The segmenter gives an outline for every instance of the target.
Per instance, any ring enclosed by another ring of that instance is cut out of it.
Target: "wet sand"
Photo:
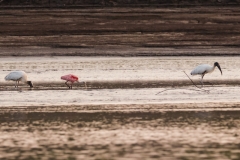
[[[225,110],[218,108],[211,111],[200,110],[170,109],[165,110],[156,105],[156,107],[149,105],[123,105],[114,109],[113,105],[105,105],[89,106],[87,105],[83,107],[75,107],[69,106],[48,108],[44,107],[31,107],[27,109],[5,109],[0,111],[1,129],[0,140],[1,144],[0,155],[1,159],[68,159],[115,159],[119,160],[124,159],[134,160],[141,159],[167,159],[171,160],[180,159],[239,159],[239,135],[240,131],[239,122],[239,110]],[[183,103],[182,108],[186,108]]]

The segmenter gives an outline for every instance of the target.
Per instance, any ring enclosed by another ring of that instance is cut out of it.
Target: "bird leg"
[[[202,77],[201,82],[203,88],[203,78],[205,74],[205,71],[202,75]]]
[[[18,88],[19,82],[20,81],[16,81],[15,86],[15,88]]]
[[[201,82],[202,86],[200,87],[203,87],[203,79],[202,77]]]
[[[202,88],[203,86],[203,78],[206,72],[204,72],[202,76],[201,82],[202,84]],[[204,82],[207,83],[208,83],[212,85],[213,87],[213,84],[209,82]]]
[[[67,82],[69,81],[66,81],[65,83],[68,87],[70,90],[70,87]]]
[[[70,89],[72,89],[73,82],[71,82]]]

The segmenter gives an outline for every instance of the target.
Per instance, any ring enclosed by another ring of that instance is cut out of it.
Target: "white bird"
[[[215,67],[219,67],[218,68],[220,71],[222,75],[222,71],[220,66],[218,62],[215,62],[213,66],[206,64],[202,64],[198,66],[192,70],[191,75],[200,75],[202,76],[201,81],[203,87],[203,78],[205,74],[210,73],[214,71]]]
[[[5,78],[6,81],[11,81],[9,80],[16,81],[15,85],[15,89],[17,86],[18,88],[19,82],[20,81],[24,83],[27,83],[30,87],[31,89],[33,86],[33,85],[31,81],[27,81],[27,74],[23,71],[12,71],[14,72],[10,72]]]

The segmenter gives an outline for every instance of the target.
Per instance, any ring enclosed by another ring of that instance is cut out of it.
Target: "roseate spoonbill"
[[[72,74],[68,74],[68,75],[61,76],[62,81],[63,80],[66,80],[65,84],[67,85],[69,89],[72,89],[72,86],[74,82],[76,82],[81,83],[78,81],[78,77]],[[85,89],[86,87],[86,82],[83,81],[84,85],[85,83]],[[68,82],[72,82],[71,83],[69,86]]]
[[[201,81],[203,87],[203,78],[205,74],[210,73],[214,71],[215,67],[219,67],[218,68],[220,71],[222,75],[222,71],[220,66],[218,62],[215,62],[213,66],[206,64],[202,64],[198,66],[192,70],[191,75],[200,75],[202,76]]]
[[[16,81],[15,85],[15,89],[17,87],[18,89],[19,81],[21,81],[24,83],[27,83],[30,87],[31,89],[33,86],[33,85],[31,81],[27,81],[27,74],[23,71],[12,71],[14,72],[10,72],[5,78],[6,81],[11,81],[9,80],[14,81]]]

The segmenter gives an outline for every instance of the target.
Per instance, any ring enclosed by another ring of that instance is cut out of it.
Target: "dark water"
[[[107,110],[107,108],[94,110],[94,107],[90,110],[87,108],[73,109],[69,106],[67,111],[61,108],[57,109],[50,109],[45,108],[37,109],[17,109],[19,110],[2,109],[0,115],[1,126],[0,129],[0,158],[3,159],[125,159],[204,159],[240,159],[240,142],[239,138],[240,130],[240,111],[223,110],[203,111],[186,110],[182,109],[169,111],[165,110],[149,110],[145,109],[127,110]]]

